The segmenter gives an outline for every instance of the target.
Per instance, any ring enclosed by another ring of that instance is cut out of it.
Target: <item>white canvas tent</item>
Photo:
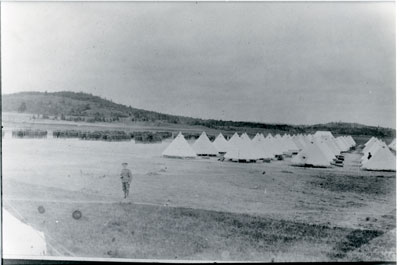
[[[316,141],[315,143],[322,151],[329,162],[333,162],[333,161],[336,157],[336,156],[330,148],[326,142],[327,141]]]
[[[388,148],[385,142],[384,142],[380,140],[376,140],[378,141],[374,141],[373,143],[363,150],[363,155],[361,159],[361,163],[364,164],[368,159],[369,161],[369,156],[374,155],[377,150],[382,147],[386,147]]]
[[[196,140],[192,146],[193,149],[197,155],[202,156],[215,156],[219,153],[218,152],[217,150],[209,139],[206,133],[204,132],[202,132],[202,133],[198,139]]]
[[[354,140],[352,136],[348,136],[349,139],[353,146],[356,146],[356,142]]]
[[[335,141],[339,148],[341,152],[344,152],[348,150],[349,149],[347,145],[345,145],[347,144],[343,142],[342,138],[338,137],[339,138],[335,138]]]
[[[324,138],[322,139],[330,138],[334,138],[334,137],[330,131],[317,131],[314,135],[315,138]]]
[[[12,215],[7,210],[3,209],[2,214],[3,222],[2,226],[3,232],[3,242],[2,240],[3,255],[7,257],[13,257],[20,258],[26,256],[43,256],[47,254],[47,247],[44,234],[41,232],[22,222]]]
[[[369,159],[365,160],[361,167],[361,168],[366,170],[387,171],[395,171],[396,169],[396,159],[394,155],[390,152],[389,148],[385,145],[381,145],[374,151],[372,155]]]
[[[184,137],[180,131],[176,138],[172,141],[164,151],[162,155],[166,157],[185,158],[195,158],[196,154]]]
[[[272,155],[272,158],[276,156],[274,155],[280,155],[282,154],[281,150],[278,146],[276,139],[267,137],[264,141],[264,149],[267,153],[267,155],[268,157]]]
[[[367,143],[363,149],[362,151],[364,155],[368,154],[372,149],[375,149],[373,148],[377,146],[375,145],[380,145],[384,144],[383,142],[376,138],[372,139],[372,137]]]
[[[298,150],[302,150],[306,145],[306,142],[305,142],[303,137],[299,135],[296,136],[292,138],[294,139],[292,139],[293,141],[296,145],[298,149]]]
[[[288,151],[288,149],[284,140],[279,134],[278,134],[274,136],[273,143],[275,146],[275,151],[278,153],[275,155],[281,155]]]
[[[378,140],[376,137],[371,137],[364,145],[363,151],[364,150],[374,143],[374,142]]]
[[[270,150],[271,149],[267,148],[266,143],[268,140],[264,138],[265,137],[261,134],[258,134],[258,136],[256,135],[253,139],[251,143],[251,147],[254,153],[254,154],[257,158],[258,159],[272,159],[274,156]]]
[[[390,143],[389,148],[395,151],[396,151],[396,139],[392,139],[394,140]]]
[[[299,149],[293,140],[289,135],[285,135],[283,138],[286,147],[288,152],[292,154],[296,153],[297,154],[299,152],[300,148]]]
[[[273,137],[270,132],[265,138],[268,139],[272,139]]]
[[[245,132],[243,133],[241,137],[239,137],[236,132],[228,142],[229,146],[228,150],[224,156],[225,160],[230,160],[236,162],[247,162],[254,161],[258,159],[259,159],[257,152],[254,150],[252,142]]]
[[[317,144],[313,143],[306,145],[306,147],[300,152],[294,157],[293,157],[291,161],[292,165],[299,166],[325,167],[331,167],[331,162],[327,157],[325,153],[319,148]]]
[[[233,136],[229,139],[228,143],[230,144],[228,145],[235,145],[240,142],[241,142],[241,140],[238,134],[235,132]]]
[[[264,135],[259,133],[257,133],[252,140],[253,141],[259,141],[265,139]]]
[[[340,155],[341,152],[339,147],[337,145],[335,141],[333,140],[335,139],[329,139],[325,141],[324,141],[329,147],[332,152],[336,155]]]
[[[251,141],[251,139],[249,137],[246,132],[244,133],[239,137],[245,142],[248,143],[252,142]]]
[[[263,152],[263,159],[272,159],[275,157],[275,153],[276,153],[274,148],[275,148],[273,143],[273,139],[269,139],[265,138],[266,139],[262,140],[260,145],[262,146]]]
[[[226,153],[228,150],[229,149],[228,142],[222,134],[220,133],[216,138],[213,143],[214,146],[218,152],[219,153]]]

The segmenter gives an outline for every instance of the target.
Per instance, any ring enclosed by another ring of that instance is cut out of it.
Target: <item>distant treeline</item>
[[[137,132],[129,132],[117,130],[97,131],[91,131],[69,130],[57,130],[53,132],[53,138],[78,138],[84,140],[92,140],[115,141],[129,141],[133,139],[137,142],[145,143],[149,143],[162,142],[162,140],[173,137],[171,132],[151,132],[147,131]]]
[[[207,128],[223,131],[235,132],[236,131],[244,131],[248,128],[262,132],[298,134],[314,133],[319,130],[326,130],[330,131],[335,135],[366,135],[380,137],[395,137],[395,129],[385,128],[373,126],[369,126],[353,123],[344,123],[340,122],[312,125],[269,124],[257,122],[233,121],[228,121],[208,119],[203,119],[172,115],[139,109],[115,103],[111,100],[105,99],[88,93],[78,92],[63,91],[50,93],[44,92],[24,92],[7,95],[3,95],[2,100],[2,110],[36,114],[40,118],[46,118],[79,122],[83,121],[88,122],[123,122],[127,123],[144,122],[150,122],[161,125],[170,124],[186,126],[203,126]]]
[[[129,133],[130,135],[136,142],[147,143],[161,142],[165,139],[171,138],[172,137],[172,133],[170,132],[150,132],[146,131],[144,132],[133,132]]]
[[[46,138],[47,136],[47,131],[45,130],[34,130],[27,129],[23,130],[13,130],[12,133],[12,137],[17,138]],[[4,135],[4,130],[3,132],[3,137]]]

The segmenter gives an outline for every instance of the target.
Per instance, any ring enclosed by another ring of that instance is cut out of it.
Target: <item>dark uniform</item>
[[[120,175],[121,177],[122,187],[124,194],[124,198],[126,198],[129,194],[130,182],[131,184],[132,178],[132,173],[130,169],[124,168],[123,168]]]

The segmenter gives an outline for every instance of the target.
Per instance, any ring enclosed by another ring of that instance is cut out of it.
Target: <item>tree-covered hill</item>
[[[24,92],[6,95],[2,95],[2,112],[16,112],[29,113],[35,115],[40,115],[41,118],[54,118],[62,120],[94,122],[115,122],[119,121],[130,122],[156,122],[168,124],[181,124],[187,126],[200,126],[227,131],[241,131],[245,128],[259,129],[261,131],[296,133],[313,133],[318,130],[328,130],[337,135],[341,134],[358,135],[371,135],[379,137],[394,137],[396,133],[394,129],[363,125],[355,123],[332,122],[324,124],[306,125],[270,124],[256,122],[234,121],[227,121],[207,119],[208,120],[166,114],[134,108],[113,102],[109,100],[88,93],[78,92],[63,91],[50,93],[44,92]]]

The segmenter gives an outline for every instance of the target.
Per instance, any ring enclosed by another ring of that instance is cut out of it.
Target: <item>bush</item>
[[[145,131],[143,132],[131,132],[130,134],[131,138],[134,138],[136,142],[147,143],[151,143],[162,142],[162,140],[173,137],[171,132],[151,132]]]
[[[41,130],[34,130],[27,129],[23,130],[13,130],[12,133],[12,137],[17,138],[46,138],[47,136],[47,131]]]
[[[53,131],[53,137],[58,138],[79,138],[82,132],[81,131],[73,130],[55,130],[57,131]]]
[[[80,139],[89,140],[95,140],[114,141],[127,141],[131,140],[131,136],[125,132],[123,131],[95,131],[91,132],[83,132],[79,135]]]

